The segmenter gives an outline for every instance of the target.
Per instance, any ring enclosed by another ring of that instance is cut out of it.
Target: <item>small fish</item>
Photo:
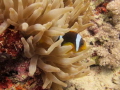
[[[62,43],[62,45],[71,45],[73,47],[73,51],[78,52],[78,51],[82,51],[82,50],[86,49],[86,44],[84,40],[82,39],[81,35],[75,32],[71,31],[68,32],[63,36],[58,37],[61,38],[65,39],[64,40]]]

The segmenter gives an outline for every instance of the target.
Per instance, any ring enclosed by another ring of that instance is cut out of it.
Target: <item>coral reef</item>
[[[29,71],[28,75],[32,77],[34,77],[35,74],[37,69],[41,69],[40,79],[42,76],[43,84],[42,88],[44,89],[48,89],[52,88],[52,90],[62,90],[62,87],[66,87],[67,85],[64,81],[68,80],[72,78],[75,78],[83,76],[89,73],[89,69],[88,67],[94,63],[89,61],[86,63],[81,61],[90,55],[91,54],[89,50],[89,48],[80,52],[73,52],[72,49],[73,48],[71,45],[63,46],[60,44],[63,42],[63,38],[58,40],[59,36],[63,35],[68,32],[70,31],[74,31],[75,32],[80,33],[87,28],[93,24],[89,22],[92,18],[93,13],[90,7],[90,0],[0,0],[0,19],[1,23],[0,28],[0,32],[1,34],[6,31],[6,30],[10,25],[14,26],[14,30],[19,31],[21,32],[23,36],[21,39],[22,42],[24,47],[24,52],[23,56],[28,58],[30,60]]]
[[[101,1],[102,0],[93,0],[93,6],[92,4],[92,6],[95,10],[94,20],[90,21],[94,23],[94,25],[88,28],[88,32],[86,31],[84,31],[82,32],[85,40],[88,41],[86,42],[92,46],[93,46],[93,52],[92,57],[91,57],[87,59],[95,60],[96,62],[96,64],[91,66],[90,68],[91,70],[90,74],[82,78],[75,79],[67,81],[68,85],[68,87],[64,89],[66,90],[120,90],[120,54],[119,56],[120,50],[120,46],[119,48],[120,42],[120,27],[119,29],[120,23],[119,25],[120,17],[119,13],[114,13],[114,11],[119,11],[119,5],[118,5],[120,2],[119,0],[103,0],[103,2],[99,3],[98,6],[99,9],[106,9],[107,11],[108,12],[103,13],[103,12],[96,13],[96,5],[95,7],[94,3]],[[103,3],[107,3],[105,2],[108,1],[107,8],[100,6],[99,5]],[[113,5],[110,7],[111,9],[108,10],[108,5]],[[109,2],[110,1],[112,2]]]
[[[107,6],[107,9],[111,11],[112,11],[112,13],[117,15],[120,14],[120,9],[119,11],[120,5],[120,4],[119,0],[115,0],[111,1]]]
[[[95,36],[93,37],[92,38],[90,44],[94,46],[93,51],[94,51],[93,56],[94,58],[92,59],[95,59],[97,64],[101,66],[109,66],[107,67],[112,68],[119,67],[120,63],[120,57],[118,53],[120,53],[120,47],[119,49],[120,44],[120,40],[119,35],[120,35],[119,28],[120,24],[119,23],[119,17],[120,15],[117,15],[120,13],[114,13],[115,8],[115,7],[119,7],[117,6],[114,7],[110,5],[116,5],[112,3],[115,2],[118,6],[117,0],[116,1],[112,1],[107,4],[107,9],[111,10],[113,13],[113,15],[112,13],[111,15],[109,10],[108,14],[102,14],[104,15],[99,14],[96,19],[92,21],[96,24],[88,29],[88,30],[92,36]],[[110,15],[110,18],[106,18],[109,20],[104,19],[109,16],[110,13]],[[99,19],[102,17],[103,20]]]
[[[114,28],[109,24],[104,23],[101,27],[101,31],[100,29],[99,33],[96,34],[94,40],[95,40],[94,42],[95,48],[94,46],[95,52],[96,54],[92,56],[96,56],[97,58],[97,65],[98,63],[102,66],[108,66],[112,68],[113,67],[118,67],[120,64],[120,58],[118,54],[120,50],[119,46],[120,44],[119,35],[120,33]]]
[[[15,67],[16,69],[17,65],[19,65],[18,63],[22,61],[18,59],[21,57],[22,53],[21,53],[23,50],[23,45],[21,39],[22,36],[19,31],[16,31],[12,29],[10,29],[10,27],[6,30],[0,35],[0,76],[1,74],[0,80],[2,76],[3,77],[5,76],[3,75],[12,72],[10,71],[15,71]]]
[[[119,56],[120,50],[120,19],[119,0],[92,0],[92,4],[89,0],[0,0],[0,60],[0,89],[19,90],[17,89],[28,90],[64,90],[62,89],[69,90],[77,90],[75,89],[82,90],[97,90],[120,90],[120,55]],[[81,35],[84,40],[87,47],[84,51],[73,51],[74,45],[68,44],[62,44],[64,39],[59,37],[64,35],[69,32],[74,32]],[[88,47],[89,45],[92,49]],[[97,63],[92,63],[95,61]]]

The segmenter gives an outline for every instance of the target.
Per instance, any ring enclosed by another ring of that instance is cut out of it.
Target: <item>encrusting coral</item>
[[[93,56],[95,56],[94,59],[95,59],[97,64],[101,66],[106,66],[110,68],[114,68],[119,67],[120,63],[120,57],[118,53],[120,53],[120,47],[119,49],[120,44],[119,35],[120,34],[117,29],[116,29],[110,24],[104,22],[102,25],[102,26],[99,27],[99,32],[95,35],[93,40],[92,41],[94,46],[93,51],[94,49],[94,53]]]
[[[83,31],[84,30],[88,27],[92,25],[93,24],[88,22],[92,19],[92,11],[90,7],[90,0],[0,0],[0,18],[2,22],[0,26],[0,33],[1,33],[7,29],[9,25],[13,25],[15,28],[15,30],[19,30],[23,35],[24,37],[21,38],[22,42],[24,46],[24,55],[28,58],[30,58],[29,75],[29,76],[33,76],[35,72],[37,67],[41,69],[44,73],[41,73],[43,80],[43,89],[50,88],[54,88],[51,90],[62,90],[61,86],[67,87],[65,86],[67,86],[64,82],[64,81],[81,76],[88,74],[89,72],[88,66],[92,64],[91,62],[85,63],[84,63],[80,61],[84,59],[91,54],[88,49],[84,50],[85,51],[77,52],[75,53],[71,51],[72,47],[71,45],[65,46],[61,46],[62,41],[63,43],[63,39],[62,39],[57,40],[60,35],[64,35],[66,32],[73,31],[78,33]]]
[[[120,34],[119,32],[120,28],[119,30],[120,25],[120,21],[119,16],[120,18],[119,7],[120,5],[119,0],[115,0],[110,2],[107,4],[107,9],[111,11],[108,12],[112,12],[111,17],[109,19],[110,21],[105,22],[104,20],[102,24],[98,26],[98,29],[96,26],[96,30],[100,30],[96,32],[98,33],[94,36],[94,40],[96,41],[93,41],[95,46],[94,51],[95,49],[95,56],[97,56],[96,58],[97,64],[99,64],[101,66],[109,66],[107,67],[112,68],[119,67],[120,63],[120,57],[118,53],[120,53],[119,50],[120,52],[120,47],[119,49],[120,44],[120,40],[119,36]],[[91,31],[93,29],[92,27]],[[106,16],[108,15],[107,13]],[[107,23],[108,22],[110,23]]]
[[[115,0],[111,1],[107,6],[107,9],[111,11],[115,14],[120,14],[120,12],[119,7],[120,9],[120,4],[119,0]]]
[[[113,0],[115,1],[111,1],[107,6],[107,9],[111,11],[113,15],[112,17],[113,23],[116,29],[119,30],[120,30],[119,27],[120,29],[120,12],[119,7],[120,9],[120,4],[119,0]]]
[[[119,33],[120,27],[119,29],[120,25],[120,14],[118,13],[114,13],[114,10],[118,10],[116,11],[120,10],[118,9],[119,5],[118,6],[119,2],[118,0],[111,1],[113,0],[108,0],[108,3],[106,0],[103,0],[105,1],[100,3],[105,3],[107,2],[106,7],[108,8],[103,8],[107,10],[107,12],[96,14],[94,16],[95,19],[91,21],[95,24],[94,25],[88,28],[88,32],[89,32],[88,34],[89,38],[87,42],[94,47],[93,48],[94,53],[91,55],[93,55],[92,60],[93,58],[96,62],[96,64],[101,66],[108,67],[113,69],[114,68],[119,67],[120,63],[120,57],[118,53],[120,53],[120,47],[119,49],[120,43],[120,31]],[[115,5],[117,6],[114,6]]]

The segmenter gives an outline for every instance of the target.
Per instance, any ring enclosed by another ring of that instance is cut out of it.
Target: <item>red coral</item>
[[[15,57],[22,51],[23,45],[21,41],[21,38],[22,36],[18,30],[9,29],[9,27],[5,32],[0,35],[0,53],[8,53],[6,54],[13,56],[11,57]]]
[[[17,90],[28,90],[27,87],[31,87],[30,86],[35,83],[34,82],[38,83],[30,90],[49,90],[47,89],[42,89],[42,86],[43,82],[41,78],[40,77],[40,73],[37,73],[34,77],[30,77],[32,78],[31,80],[29,76],[28,78],[28,72],[29,62],[28,58],[25,57],[21,54],[23,50],[23,45],[21,41],[21,38],[22,36],[18,30],[11,29],[15,27],[10,27],[6,29],[5,32],[3,32],[0,36],[0,73],[1,77],[0,78],[0,90],[8,89],[12,87],[11,86],[15,88]],[[18,81],[16,85],[14,82],[16,80]],[[6,79],[7,76],[10,79]],[[24,84],[22,83],[20,82],[24,82]],[[14,73],[15,71],[15,75]]]
[[[22,57],[20,57],[23,50],[23,45],[21,41],[21,38],[22,36],[19,31],[14,30],[9,27],[10,28],[8,28],[1,34],[0,35],[0,83],[4,81],[6,76],[11,76],[10,72],[15,70],[15,69],[19,63],[20,62],[22,61],[18,60]]]
[[[96,7],[97,14],[100,13],[105,13],[109,11],[107,10],[106,7],[108,3],[109,2],[104,2],[100,4]]]
[[[7,78],[2,82],[0,82],[0,90],[4,90],[4,89],[12,87],[12,85],[13,85],[11,80],[8,78]]]

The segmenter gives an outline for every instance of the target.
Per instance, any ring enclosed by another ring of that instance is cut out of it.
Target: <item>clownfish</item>
[[[70,45],[74,48],[72,49],[74,52],[78,52],[86,49],[86,44],[82,37],[81,36],[81,35],[73,31],[71,31],[67,32],[64,36],[60,36],[59,39],[61,38],[65,39],[64,40],[61,45]]]

